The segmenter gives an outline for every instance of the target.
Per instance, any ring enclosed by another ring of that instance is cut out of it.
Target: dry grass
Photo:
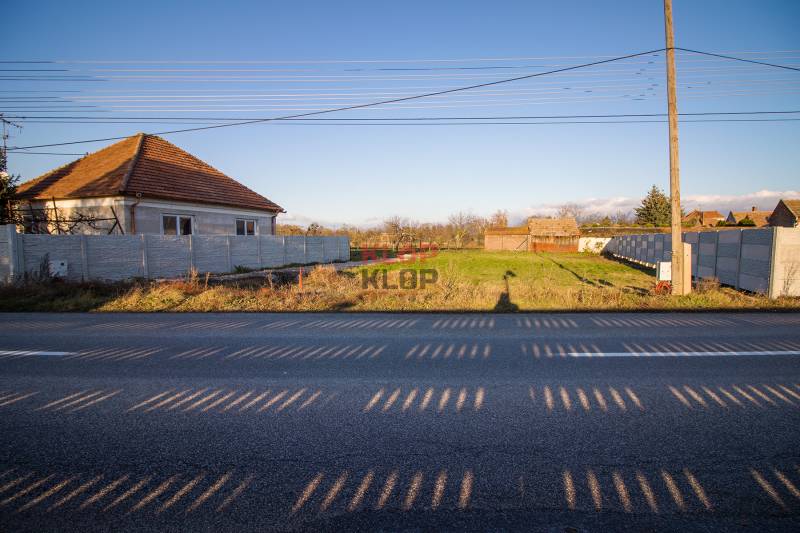
[[[32,311],[181,312],[243,311],[424,311],[637,310],[784,309],[800,310],[800,298],[782,298],[773,300],[723,287],[713,281],[702,283],[694,293],[684,297],[659,296],[652,293],[653,276],[636,268],[600,257],[581,254],[524,254],[471,252],[446,252],[422,262],[397,264],[386,266],[388,285],[398,285],[400,269],[437,269],[439,280],[423,289],[405,290],[362,287],[361,271],[337,272],[331,267],[318,266],[304,277],[302,290],[296,283],[278,285],[266,284],[209,285],[208,280],[193,274],[185,280],[162,283],[149,282],[109,285],[77,285],[54,283],[0,289],[0,310]]]

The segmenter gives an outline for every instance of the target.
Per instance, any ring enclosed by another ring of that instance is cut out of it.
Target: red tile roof
[[[781,200],[788,209],[794,214],[796,218],[800,218],[800,199],[790,200],[784,199]]]
[[[728,218],[732,218],[737,224],[746,218],[748,218],[755,223],[755,227],[764,227],[769,225],[769,217],[772,213],[772,211],[751,211],[731,212]]]
[[[18,189],[18,196],[22,199],[80,198],[124,195],[131,196],[141,193],[144,198],[155,198],[278,212],[284,211],[281,207],[171,143],[157,136],[142,133],[121,141],[20,185]]]
[[[487,228],[484,233],[487,235],[523,235],[546,236],[577,236],[581,234],[575,218],[539,218],[531,217],[524,226],[501,228]]]
[[[538,218],[532,217],[528,219],[528,227],[531,235],[564,236],[578,236],[580,233],[576,220],[571,217],[549,219],[551,218]]]
[[[719,221],[725,220],[725,216],[715,210],[707,211],[694,210],[683,217],[682,222],[698,221],[701,225],[715,225]]]

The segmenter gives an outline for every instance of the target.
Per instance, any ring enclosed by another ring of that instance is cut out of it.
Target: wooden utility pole
[[[691,285],[685,287],[683,270],[684,264],[681,219],[679,157],[678,130],[674,39],[672,15],[672,0],[664,0],[665,33],[666,41],[667,90],[668,108],[669,138],[670,184],[671,218],[671,233],[672,255],[671,259],[672,295],[684,295],[690,293]]]

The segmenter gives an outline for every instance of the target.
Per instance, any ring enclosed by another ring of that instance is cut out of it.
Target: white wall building
[[[57,233],[75,225],[71,233],[186,235],[275,235],[276,216],[284,210],[280,206],[163,139],[154,135],[138,134],[47,173],[20,186],[18,192],[24,232],[29,233]]]

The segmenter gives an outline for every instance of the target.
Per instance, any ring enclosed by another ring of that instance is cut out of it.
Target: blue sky
[[[33,116],[239,118],[281,116],[302,109],[321,109],[473,84],[664,47],[662,2],[658,0],[624,2],[178,2],[12,2],[5,12],[3,59],[61,61],[57,63],[4,65],[8,68],[60,69],[64,71],[7,75],[78,76],[87,81],[33,80],[2,82],[4,113],[28,117],[21,132],[12,131],[11,145],[22,146],[177,129],[191,125],[168,123],[53,123]],[[666,123],[419,126],[348,126],[339,124],[265,124],[170,135],[165,137],[288,209],[285,221],[369,224],[396,213],[425,221],[443,220],[458,209],[484,215],[502,207],[518,217],[572,201],[605,211],[629,208],[653,184],[668,187],[667,128]],[[645,114],[665,112],[663,53],[559,75],[525,80],[479,92],[327,115],[331,118],[380,118]],[[686,207],[726,208],[754,205],[771,210],[778,195],[800,191],[800,121],[690,123],[686,116],[680,127],[682,184]],[[677,46],[800,66],[800,3],[793,1],[674,1]],[[680,53],[678,58],[679,112],[800,110],[800,73]],[[27,179],[76,158],[68,155],[10,155],[10,169]],[[39,149],[65,153],[96,151],[108,142]],[[753,116],[727,118],[796,118],[800,115]]]

